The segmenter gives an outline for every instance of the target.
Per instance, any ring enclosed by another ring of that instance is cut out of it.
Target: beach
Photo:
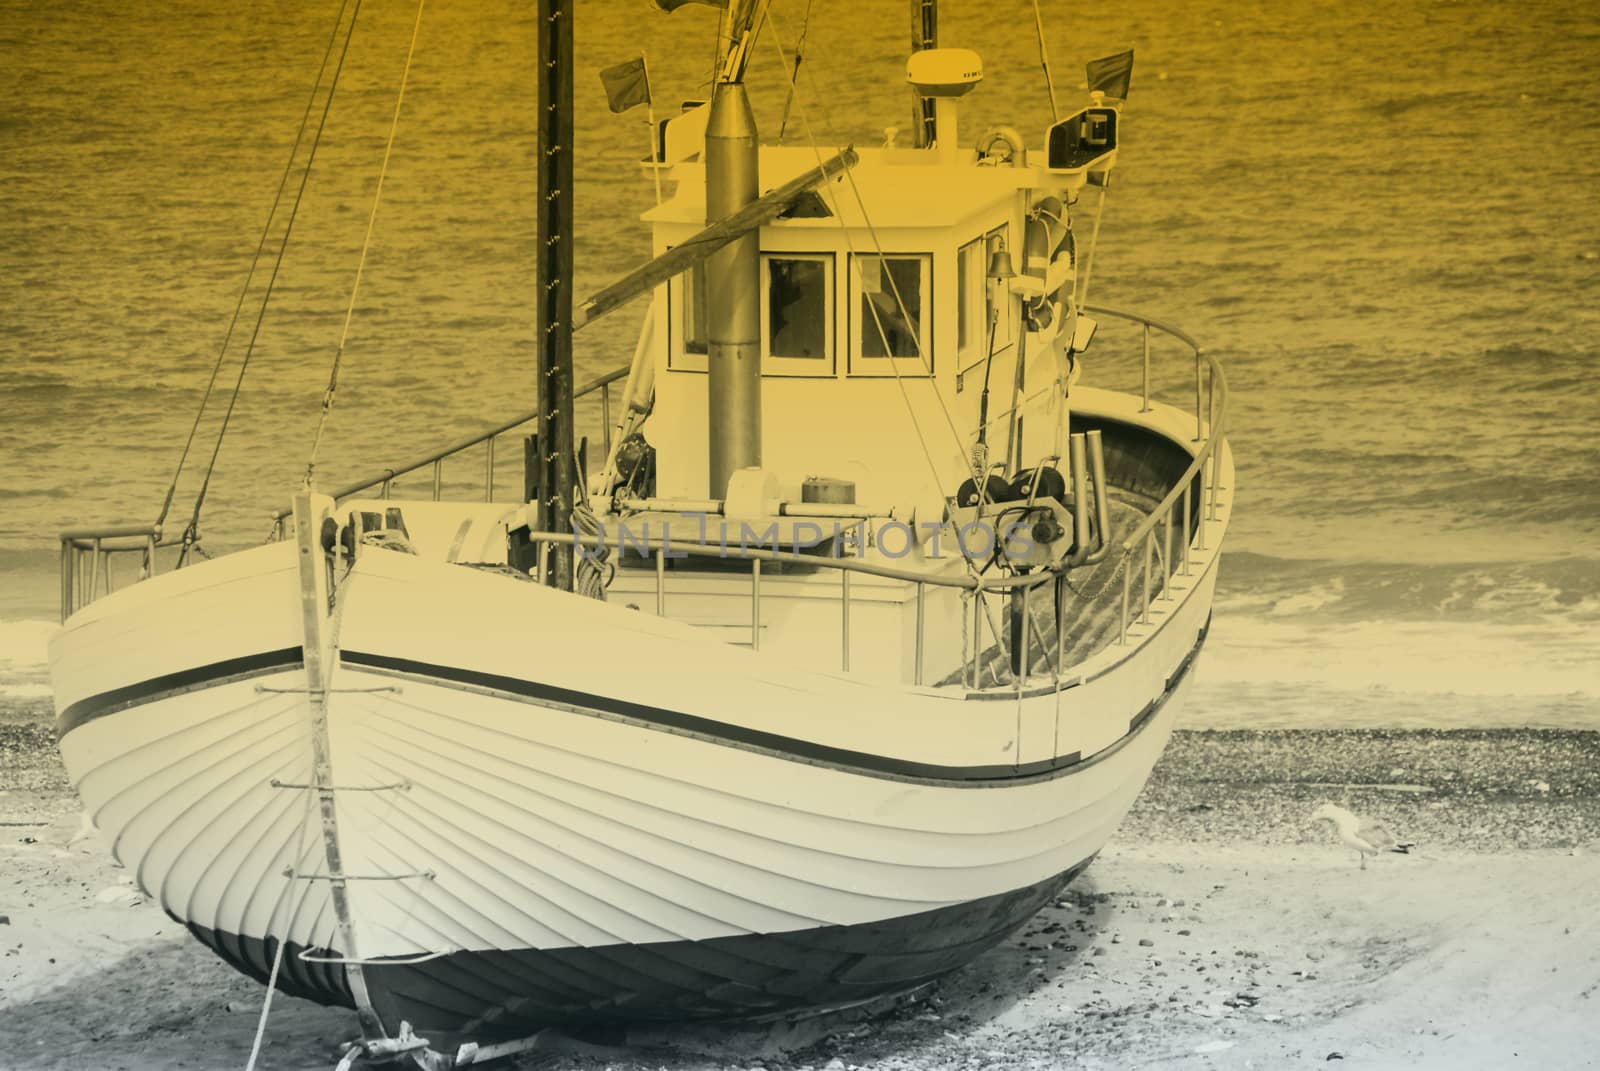
[[[948,1071],[995,1068],[1580,1068],[1600,1065],[1600,928],[1591,905],[1600,882],[1600,421],[1600,237],[1591,225],[1600,134],[1594,17],[1572,3],[1182,5],[1136,0],[1104,12],[1046,1],[942,5],[940,40],[981,54],[985,81],[962,103],[962,144],[997,126],[1036,146],[1060,110],[1083,105],[1087,60],[1137,50],[1114,186],[1075,205],[1089,300],[1182,326],[1225,364],[1237,487],[1206,645],[1169,748],[1120,829],[1086,872],[1010,939],[940,983],[882,1007],[775,1027],[676,1029],[590,1049],[556,1041],[523,1065],[571,1071]],[[328,35],[326,12],[310,5],[100,4],[8,6],[0,28],[13,76],[0,84],[0,582],[0,1070],[245,1068],[266,990],[210,954],[143,892],[81,815],[56,749],[45,644],[59,623],[60,531],[157,520],[170,544],[190,524],[210,555],[259,546],[315,458],[324,487],[357,480],[535,406],[536,14],[523,0],[430,5],[413,67],[407,7],[367,4],[271,303],[257,344],[230,330],[251,262]],[[663,15],[643,3],[583,5],[577,26],[575,280],[581,298],[611,283],[656,251],[642,216],[661,196],[640,161],[650,120],[612,112],[598,72],[647,51],[656,119],[705,94],[716,5]],[[751,67],[752,106],[764,139],[831,152],[907,137],[906,20],[901,6],[775,3]],[[258,1069],[332,1069],[357,1030],[354,1012],[278,996],[268,1019]],[[1084,385],[1142,389],[1140,329],[1105,315],[1084,363]],[[579,382],[628,365],[644,313],[636,304],[585,329],[574,348]],[[1380,821],[1416,848],[1359,862],[1311,812],[1328,802]],[[1156,340],[1151,396],[1187,405],[1194,388],[1188,349]],[[522,450],[508,437],[486,463],[492,492],[520,503]],[[485,463],[467,456],[433,472],[444,497],[477,498]],[[412,72],[392,161],[385,146],[402,65]],[[599,442],[601,403],[578,402],[579,429]],[[396,483],[396,498],[430,497],[427,469]],[[387,161],[382,210],[367,230],[380,161]],[[772,46],[808,41],[804,67]],[[326,393],[337,342],[340,402]]]
[[[1595,1066],[1594,1021],[1600,1002],[1600,923],[1589,906],[1600,879],[1600,732],[1509,730],[1178,731],[1131,814],[1091,868],[1005,943],[930,988],[868,1014],[843,1013],[787,1025],[638,1031],[625,1046],[580,1049],[561,1041],[523,1061],[523,1067],[689,1071],[1020,1068],[1470,1068]],[[81,838],[78,808],[56,754],[47,700],[11,702],[0,716],[0,950],[0,1069],[28,1071],[91,1067],[129,1071],[245,1067],[265,990],[217,960],[140,893],[95,832]],[[331,1068],[356,1030],[353,1013],[277,996],[257,1067],[281,1071]],[[1385,824],[1416,848],[1371,859],[1365,868],[1311,812],[1328,801]]]

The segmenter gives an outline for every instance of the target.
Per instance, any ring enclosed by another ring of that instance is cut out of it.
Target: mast
[[[537,523],[544,532],[572,531],[573,489],[577,480],[574,442],[572,355],[573,257],[573,8],[577,0],[539,0],[538,6],[537,243],[538,256],[536,337],[538,350]],[[572,589],[572,548],[552,546],[545,582],[564,590]]]
[[[937,48],[937,0],[911,0],[912,52]],[[936,134],[936,102],[930,98],[923,97],[913,88],[913,101],[914,145],[918,148],[926,148],[934,143]]]
[[[759,274],[759,231],[753,229],[705,260],[708,332],[709,497],[723,497],[733,472],[761,464],[761,414]],[[758,0],[735,0],[728,13],[726,46],[719,63],[706,130],[705,153],[707,222],[714,222],[735,213],[758,198],[758,151],[756,126],[743,81]]]

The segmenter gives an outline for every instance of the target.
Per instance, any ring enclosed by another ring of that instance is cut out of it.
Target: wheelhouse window
[[[990,316],[997,311],[1001,314],[996,317],[993,344],[997,352],[1009,345],[1013,339],[1009,317],[1004,315],[1005,291],[990,283],[987,276],[993,254],[1005,247],[1005,227],[1001,226],[960,247],[957,256],[957,280],[958,300],[957,349],[961,371],[985,360],[988,354]]]
[[[668,285],[669,325],[669,369],[688,371],[706,371],[707,337],[707,298],[702,265],[695,265],[686,269],[672,280]]]
[[[833,375],[833,280],[834,258],[831,254],[763,254],[761,283],[765,298],[762,309],[763,365],[768,373],[799,375]]]
[[[925,254],[852,255],[852,371],[909,374],[930,373],[933,365],[929,309],[931,289],[931,255]],[[886,359],[905,359],[906,365],[894,367]]]

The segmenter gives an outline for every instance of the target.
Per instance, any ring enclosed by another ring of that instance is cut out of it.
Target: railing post
[[[658,617],[665,617],[665,568],[664,543],[656,548],[656,612]]]
[[[751,587],[752,636],[751,643],[752,650],[759,651],[760,647],[760,600],[761,558],[752,558]]]
[[[61,621],[65,621],[72,611],[72,588],[70,568],[71,564],[71,549],[68,541],[62,540],[60,544],[60,611]]]
[[[1015,624],[1011,627],[1014,635],[1020,633],[1020,656],[1016,661],[1017,669],[1014,682],[1019,693],[1025,685],[1029,671],[1030,639],[1031,615],[1028,611],[1028,602],[1032,589],[1020,588],[1020,599],[1018,598],[1019,590],[1014,587],[1008,600],[1013,614],[1020,612],[1022,616],[1019,629]]]
[[[1153,548],[1153,531],[1146,533],[1143,542],[1143,571],[1142,608],[1140,616],[1140,623],[1148,624],[1150,620],[1151,590],[1151,563]]]
[[[382,482],[379,499],[386,500],[390,498],[392,477],[385,477]],[[280,518],[280,524],[282,523]]]
[[[1143,322],[1142,392],[1142,401],[1141,412],[1147,412],[1151,411],[1150,396],[1150,326],[1149,322]]]
[[[153,532],[147,538],[148,570],[146,574],[148,578],[154,578],[157,574],[157,537]]]
[[[101,539],[97,537],[92,540],[91,551],[91,569],[87,595],[87,601],[91,601],[98,597],[98,590],[100,573]]]
[[[982,681],[982,650],[984,650],[984,588],[973,588],[973,664],[973,682],[970,686],[976,688]]]
[[[1166,601],[1171,601],[1173,597],[1171,593],[1171,580],[1174,572],[1172,538],[1172,514],[1169,508],[1163,515],[1162,529],[1163,533],[1162,547],[1164,552],[1162,563],[1162,581],[1161,596]]]
[[[485,502],[493,502],[495,471],[495,436],[490,436],[486,441],[485,484]]]
[[[1182,556],[1182,573],[1186,576],[1190,575],[1191,523],[1191,503],[1192,481],[1185,481],[1182,499],[1182,525],[1181,534]]]
[[[914,668],[913,683],[920,687],[923,683],[923,669],[925,638],[925,597],[926,583],[919,580],[916,585],[915,634]]]
[[[1130,579],[1128,571],[1128,554],[1125,550],[1123,557],[1121,601],[1119,636],[1119,645],[1126,645],[1130,597]]]
[[[1213,448],[1210,457],[1211,478],[1210,485],[1210,501],[1207,520],[1217,520],[1217,498],[1220,479],[1220,453],[1217,449]],[[1218,444],[1212,443],[1213,447]]]
[[[435,502],[440,501],[442,489],[442,458],[434,461],[432,465],[432,498]]]
[[[606,459],[610,458],[612,435],[610,394],[610,382],[608,381],[601,385],[601,400],[603,431],[603,441]]]
[[[850,627],[851,573],[847,567],[840,570],[842,581],[842,609],[841,632],[842,652],[841,665],[842,671],[848,672],[850,668]]]
[[[1196,429],[1195,442],[1201,442],[1204,438],[1203,420],[1204,416],[1202,401],[1202,367],[1203,361],[1201,352],[1197,347],[1194,352],[1195,360],[1195,413]]]

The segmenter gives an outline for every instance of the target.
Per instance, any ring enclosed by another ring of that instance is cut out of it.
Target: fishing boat
[[[904,993],[957,969],[1013,932],[1090,863],[1114,832],[1159,758],[1207,631],[1233,482],[1222,367],[1176,327],[1086,302],[1094,239],[1080,240],[1077,218],[1099,219],[1117,158],[1126,86],[1098,89],[1030,146],[1016,130],[961,131],[962,98],[983,81],[979,55],[936,45],[930,3],[907,68],[916,121],[878,146],[759,145],[743,77],[763,5],[737,0],[721,15],[724,44],[711,100],[661,124],[648,164],[668,190],[645,215],[656,257],[586,302],[572,295],[572,0],[540,2],[539,408],[326,492],[309,476],[267,544],[207,559],[159,525],[81,528],[62,535],[63,624],[49,647],[62,756],[85,808],[147,895],[231,965],[281,991],[355,1010],[364,1038],[347,1059],[452,1067],[505,1054],[546,1028],[789,1016]],[[630,364],[582,386],[572,380],[572,334],[638,295],[647,305]],[[1091,366],[1119,325],[1136,387],[1095,386]],[[471,502],[443,494],[442,465],[482,455],[486,484]],[[526,476],[514,495],[495,487],[495,444],[523,438]],[[593,455],[575,437],[579,401],[603,402]],[[403,499],[394,482],[432,473],[433,493]]]

